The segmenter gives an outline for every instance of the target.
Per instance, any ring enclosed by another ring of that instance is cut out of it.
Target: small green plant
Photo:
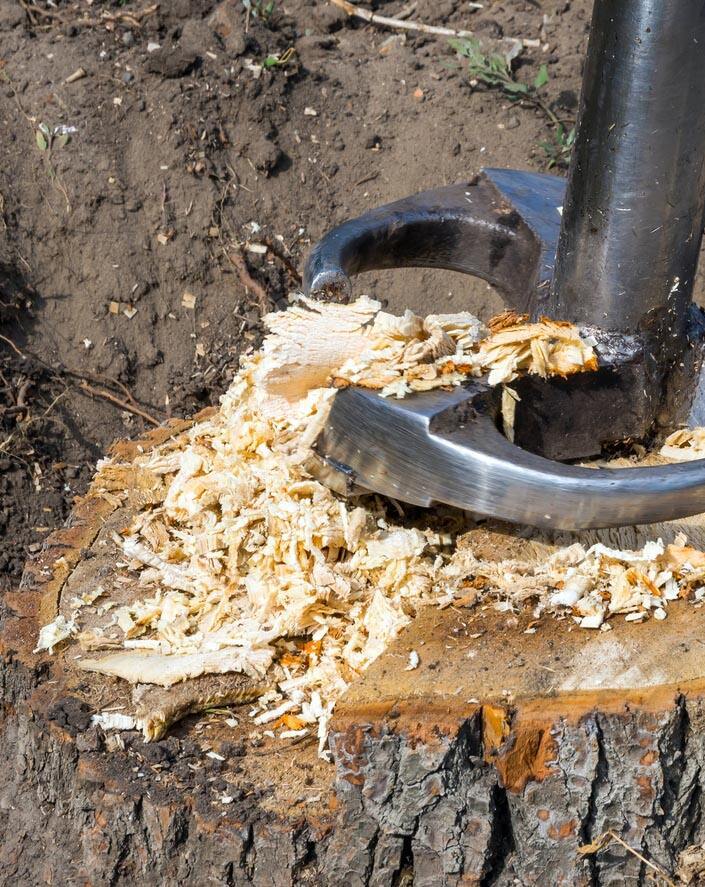
[[[267,24],[271,18],[275,8],[275,0],[242,0],[243,5],[246,10],[248,23],[251,16],[260,19],[263,23]]]
[[[263,60],[262,65],[265,69],[277,67],[284,67],[292,60],[295,55],[295,51],[294,47],[289,47],[285,52],[280,55],[276,54],[270,54]]]
[[[483,83],[492,88],[497,88],[514,98],[527,97],[533,96],[536,92],[548,82],[548,70],[545,64],[541,65],[538,73],[531,84],[517,80],[512,66],[513,54],[506,54],[494,53],[487,55],[482,52],[480,41],[475,38],[458,39],[454,38],[448,41],[459,55],[468,59],[468,71],[471,77]]]
[[[568,166],[575,139],[576,129],[574,125],[567,133],[562,123],[556,127],[556,129],[551,131],[550,140],[540,142],[539,146],[544,153],[548,169],[557,168],[557,167],[564,168]]]
[[[44,123],[39,123],[35,135],[36,144],[40,151],[51,151],[56,148],[61,148],[66,146],[70,140],[70,128],[63,126],[50,127]]]
[[[70,203],[67,191],[54,165],[53,159],[56,150],[64,147],[71,141],[71,134],[76,128],[63,125],[51,127],[40,121],[34,133],[36,146],[44,156],[45,169],[52,184],[63,196],[66,204],[66,211],[70,213]]]
[[[460,56],[468,60],[468,73],[472,79],[484,84],[489,88],[499,90],[513,101],[527,104],[540,110],[552,129],[550,141],[542,142],[540,146],[546,155],[548,167],[567,166],[575,137],[575,127],[566,131],[566,124],[559,119],[541,95],[541,90],[549,81],[547,64],[542,64],[533,80],[529,83],[518,79],[512,63],[521,49],[512,48],[508,54],[494,53],[487,54],[482,51],[480,42],[477,38],[449,39],[450,44]]]

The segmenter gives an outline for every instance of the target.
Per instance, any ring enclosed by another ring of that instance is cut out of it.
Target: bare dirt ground
[[[352,19],[322,0],[276,0],[247,7],[241,1],[173,0],[158,5],[128,2],[3,0],[0,4],[0,492],[0,585],[15,587],[26,557],[36,553],[50,530],[61,524],[110,441],[137,433],[155,421],[218,401],[241,352],[259,342],[262,312],[281,308],[300,282],[297,274],[310,243],[344,218],[420,189],[462,180],[486,165],[546,169],[546,156],[539,144],[550,136],[544,115],[472,81],[446,39],[384,30]],[[416,0],[411,19],[475,30],[487,51],[508,51],[511,36],[530,42],[515,62],[517,78],[529,82],[545,63],[550,77],[542,92],[551,108],[567,119],[574,117],[589,19],[588,2],[486,2],[480,10],[455,0]],[[398,308],[445,310],[463,304],[487,315],[500,303],[486,286],[454,274],[416,272],[370,275],[357,284]],[[396,0],[379,6],[386,16],[410,11]],[[289,52],[288,64],[260,67],[265,60]],[[251,250],[252,243],[270,246],[265,254]]]

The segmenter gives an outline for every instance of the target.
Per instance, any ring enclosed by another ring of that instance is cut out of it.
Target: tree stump
[[[110,502],[90,494],[77,503],[69,526],[51,537],[39,559],[28,566],[21,590],[5,598],[1,633],[3,714],[0,736],[0,882],[106,885],[125,883],[300,885],[602,885],[645,884],[657,869],[672,876],[682,850],[705,839],[705,646],[702,610],[684,601],[671,604],[666,621],[635,624],[617,618],[608,632],[579,630],[571,621],[501,613],[491,607],[426,609],[338,703],[331,733],[332,765],[318,759],[315,744],[286,745],[278,740],[250,741],[251,722],[245,714],[236,728],[220,719],[186,718],[162,741],[146,744],[135,730],[108,736],[91,723],[91,713],[128,704],[125,687],[116,679],[78,671],[69,654],[34,655],[38,627],[54,618],[77,576],[98,581],[111,569],[100,546],[102,535],[121,516]],[[694,544],[703,545],[700,520],[600,534],[603,540],[633,545],[685,529]],[[534,543],[523,534],[488,524],[471,532],[474,547],[513,555]],[[123,458],[180,432],[189,423],[175,423],[138,442],[119,444]],[[579,849],[611,831],[631,849],[615,841],[586,856]],[[407,671],[411,651],[418,653],[419,666]]]

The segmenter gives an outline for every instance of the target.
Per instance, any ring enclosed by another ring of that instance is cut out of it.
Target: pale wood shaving
[[[672,461],[682,462],[705,458],[705,427],[696,427],[694,428],[677,430],[667,437],[659,454]]]

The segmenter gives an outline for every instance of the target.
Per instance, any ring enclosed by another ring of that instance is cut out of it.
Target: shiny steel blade
[[[415,505],[447,504],[516,523],[559,529],[593,528],[659,522],[705,511],[705,460],[660,467],[625,469],[590,469],[566,465],[534,455],[510,443],[496,427],[492,410],[487,408],[487,389],[475,384],[450,391],[422,392],[397,401],[357,387],[337,393],[327,425],[316,443],[316,451],[326,464],[346,482]]]

